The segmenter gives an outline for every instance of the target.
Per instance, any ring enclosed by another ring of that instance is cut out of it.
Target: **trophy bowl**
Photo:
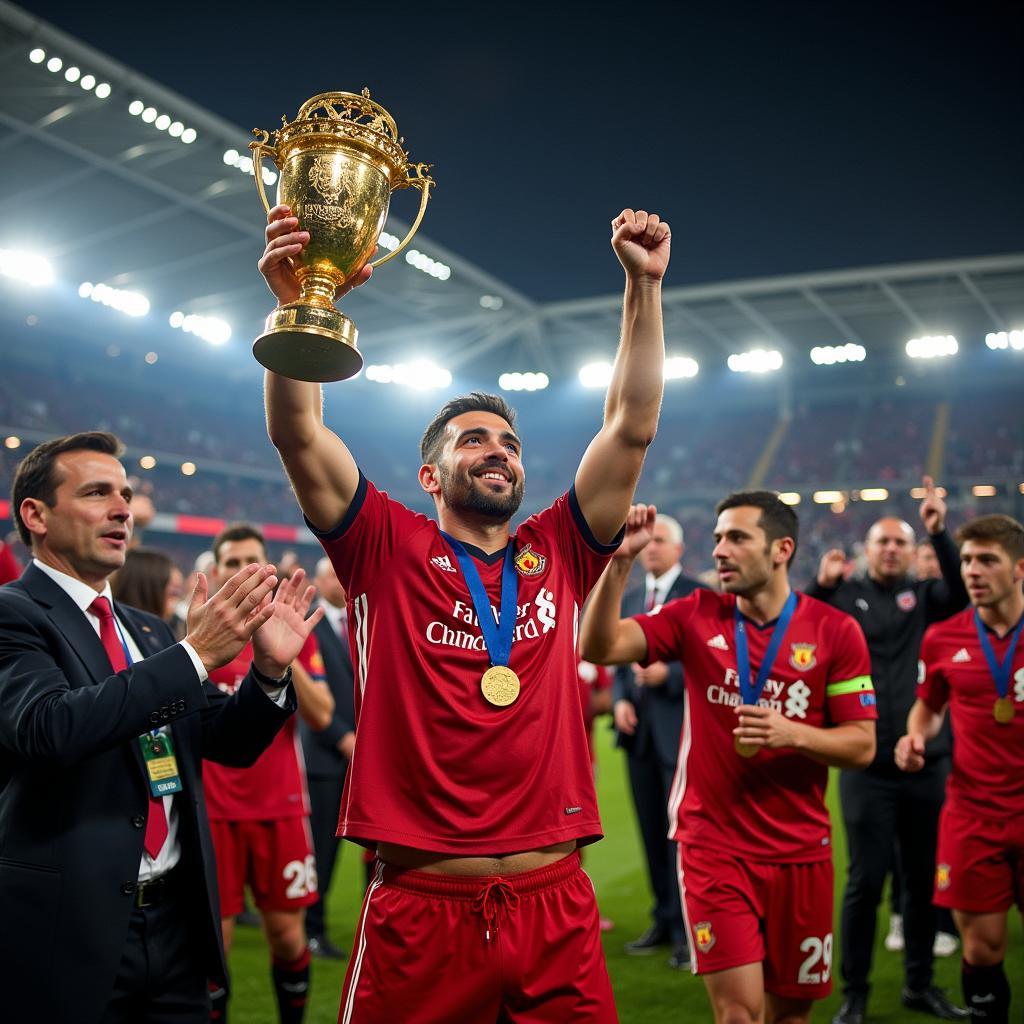
[[[342,380],[359,373],[363,360],[356,346],[357,331],[353,321],[334,306],[335,291],[356,277],[373,256],[387,216],[392,191],[413,186],[421,191],[418,213],[407,235],[396,248],[370,265],[377,267],[399,254],[408,245],[422,221],[434,182],[426,164],[410,164],[392,116],[363,89],[361,94],[333,92],[319,94],[307,100],[291,123],[284,117],[271,145],[269,133],[255,128],[256,141],[250,144],[256,186],[267,213],[271,208],[263,184],[263,159],[271,158],[279,172],[277,202],[287,204],[310,239],[300,256],[290,258],[300,287],[299,299],[275,309],[267,318],[264,332],[254,341],[253,354],[264,367],[292,379],[315,382]]]

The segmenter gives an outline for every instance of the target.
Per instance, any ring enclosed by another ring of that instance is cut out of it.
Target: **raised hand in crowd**
[[[819,563],[817,581],[820,586],[830,588],[836,586],[843,580],[847,559],[844,551],[838,548],[834,548],[824,553]]]
[[[925,490],[925,496],[919,507],[919,515],[928,535],[934,535],[941,533],[945,528],[945,522],[947,510],[946,503],[937,489],[932,476],[924,475],[921,480]]]

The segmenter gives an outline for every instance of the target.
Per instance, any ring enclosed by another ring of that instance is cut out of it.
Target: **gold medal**
[[[741,757],[750,758],[756,755],[761,747],[742,742],[738,737],[734,739],[734,749]]]
[[[521,685],[517,674],[507,666],[496,665],[488,668],[481,678],[481,690],[484,697],[490,704],[499,707],[505,707],[511,705],[519,696]]]
[[[993,706],[993,715],[995,720],[998,724],[1005,725],[1011,723],[1015,716],[1015,710],[1014,701],[1009,696],[997,698]]]

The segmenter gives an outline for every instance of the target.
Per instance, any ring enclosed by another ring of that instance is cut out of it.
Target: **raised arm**
[[[584,612],[580,635],[582,657],[596,664],[624,664],[644,660],[647,655],[647,639],[641,627],[633,620],[620,618],[621,599],[635,557],[651,539],[656,513],[655,506],[637,505],[629,509],[626,518],[626,533],[622,543],[593,590]]]
[[[356,492],[358,484],[358,469],[354,459],[342,440],[323,423],[323,394],[319,384],[295,381],[267,371],[265,375],[265,403],[268,434],[279,453],[302,510],[311,523],[320,530],[330,530],[342,520]],[[280,306],[299,298],[299,287],[290,262],[309,242],[309,232],[299,230],[298,221],[287,206],[279,205],[270,210],[266,232],[267,245],[258,266]],[[368,266],[352,286],[365,283],[371,272]]]
[[[925,589],[926,617],[929,622],[941,621],[966,607],[969,599],[961,574],[959,547],[946,529],[946,505],[932,478],[926,475],[922,480],[925,490],[925,496],[919,508],[919,513],[935,552],[943,577],[936,581],[929,581]]]
[[[612,245],[626,273],[626,280],[621,338],[606,399],[603,426],[585,453],[576,474],[575,487],[580,507],[598,542],[610,543],[626,518],[647,449],[655,436],[663,391],[664,367],[664,343],[661,302],[661,283],[669,261],[671,236],[667,224],[654,214],[626,209],[612,223]]]

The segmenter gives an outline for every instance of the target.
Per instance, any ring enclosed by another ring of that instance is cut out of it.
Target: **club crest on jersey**
[[[791,644],[791,651],[790,664],[799,671],[806,671],[812,668],[816,665],[815,644],[795,642]]]
[[[936,888],[942,892],[949,889],[951,882],[951,868],[949,864],[939,863],[936,868]]]
[[[320,650],[315,650],[310,657],[310,670],[313,675],[321,676],[325,675],[325,665]]]
[[[695,943],[699,951],[706,954],[712,949],[715,944],[716,940],[711,923],[707,921],[703,921],[695,924],[694,929],[694,935]]]
[[[514,559],[514,564],[518,572],[525,577],[533,577],[542,574],[546,568],[547,562],[547,556],[532,550],[532,545],[526,544],[517,554]]]
[[[916,606],[917,602],[916,593],[912,590],[906,590],[897,594],[895,599],[897,606],[901,611],[908,612],[912,611]]]

